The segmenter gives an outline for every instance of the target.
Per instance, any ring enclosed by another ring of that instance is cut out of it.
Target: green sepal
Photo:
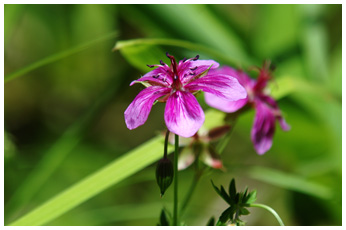
[[[251,191],[248,195],[245,203],[248,204],[250,204],[256,201],[257,197],[257,192],[258,191],[255,190]]]
[[[157,183],[160,189],[160,193],[161,197],[162,197],[167,189],[171,184],[173,180],[174,173],[173,169],[173,165],[171,161],[167,158],[162,158],[158,163],[156,169],[156,177]]]

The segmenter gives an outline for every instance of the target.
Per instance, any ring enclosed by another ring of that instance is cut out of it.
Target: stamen
[[[147,64],[147,65],[149,68],[153,68],[155,65],[151,65]]]
[[[151,76],[156,79],[159,78],[159,75],[153,75],[155,76]]]
[[[163,66],[165,66],[165,63],[161,60],[160,59],[160,64]]]
[[[171,61],[171,67],[174,74],[175,75],[174,80],[175,78],[178,74],[177,69],[177,64],[175,59],[174,56],[170,55],[167,51],[166,55]]]
[[[186,62],[187,58],[184,57],[182,61],[183,63]]]
[[[197,66],[194,67],[189,69],[193,71],[197,69],[199,67]]]
[[[195,61],[199,59],[199,55],[195,55],[197,56],[193,58],[190,60]]]
[[[195,73],[194,72],[190,72],[189,75],[195,75]]]

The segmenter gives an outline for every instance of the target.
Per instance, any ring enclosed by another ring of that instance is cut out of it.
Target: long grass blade
[[[22,76],[36,69],[46,65],[57,61],[67,57],[85,50],[92,46],[96,44],[116,37],[117,33],[118,32],[112,32],[108,34],[96,39],[82,44],[67,50],[61,52],[47,57],[42,59],[16,71],[9,74],[5,75],[4,81],[5,83]]]

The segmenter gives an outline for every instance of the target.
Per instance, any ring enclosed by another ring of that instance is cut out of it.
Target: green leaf
[[[251,213],[245,208],[241,208],[240,211],[240,215],[247,215]]]
[[[137,172],[161,157],[162,153],[163,140],[163,136],[158,136],[131,151],[108,165],[67,189],[31,212],[10,224],[13,226],[33,226],[45,224],[95,195],[115,184]]]
[[[329,187],[313,182],[307,180],[303,178],[299,175],[297,175],[286,173],[273,169],[262,167],[254,167],[247,171],[250,177],[273,185],[303,193],[324,199],[331,199],[333,196],[333,192]]]
[[[234,199],[236,195],[236,189],[235,180],[234,177],[231,181],[231,182],[229,186],[229,195],[231,200],[235,200]]]
[[[116,38],[117,32],[113,32],[96,39],[82,44],[72,48],[53,55],[49,56],[31,64],[12,73],[5,75],[5,83],[9,81],[24,75],[25,74],[34,70],[41,67],[54,62],[60,60],[77,53],[83,51],[96,44],[107,40],[112,38]]]
[[[211,181],[212,185],[217,193],[229,204],[231,204],[230,202],[232,201],[227,194],[223,186],[221,184],[221,189],[217,188],[214,184],[213,181]]]
[[[199,44],[187,41],[175,39],[165,39],[157,38],[155,39],[137,39],[122,41],[118,41],[114,47],[112,51],[120,51],[129,62],[141,70],[148,64],[153,64],[158,63],[160,59],[164,56],[165,52],[159,50],[157,46],[172,46],[179,47],[195,51],[199,53],[201,52],[207,54],[207,55],[227,64],[238,66],[246,65],[250,64],[248,62],[240,63],[238,59],[234,57],[224,55],[217,51],[206,46]],[[145,71],[149,70],[146,67]],[[155,50],[151,50],[152,47]],[[152,59],[155,57],[155,60]]]
[[[181,5],[159,4],[147,5],[145,7],[157,17],[159,18],[160,22],[176,31],[180,35],[179,37],[183,36],[189,40],[195,43],[205,44],[206,46],[211,47],[217,52],[225,54],[229,57],[234,58],[239,64],[243,64],[248,61],[243,41],[233,30],[230,26],[226,24],[215,14],[211,11],[207,5],[191,4],[193,5]],[[184,14],[184,18],[180,16]]]
[[[8,225],[15,226],[34,226],[43,225],[58,217],[103,191],[129,177],[159,159],[162,155],[162,149],[164,141],[164,137],[160,135],[146,142],[115,160],[109,164],[68,188],[30,212],[11,223]],[[205,113],[205,119],[213,119],[215,111],[211,110]],[[173,148],[170,145],[168,152],[171,152]]]
[[[232,220],[233,220],[233,215],[235,211],[234,206],[232,206],[228,208],[221,214],[221,216],[219,217],[219,221],[217,221],[223,224],[225,224],[229,219]]]
[[[253,191],[251,191],[248,195],[245,202],[246,204],[250,204],[256,201],[257,197],[257,191],[255,190]]]
[[[298,10],[296,5],[275,4],[271,5],[262,5],[258,6],[257,19],[256,25],[252,32],[252,46],[256,53],[260,58],[270,58],[281,54],[293,48],[297,44],[297,40],[299,33],[299,17]]]

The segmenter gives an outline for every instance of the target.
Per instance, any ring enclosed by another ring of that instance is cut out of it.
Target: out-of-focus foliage
[[[220,200],[210,184],[210,178],[217,184],[227,184],[234,176],[240,187],[248,186],[257,190],[257,201],[273,207],[280,215],[286,225],[341,225],[341,97],[342,57],[341,46],[341,5],[5,5],[4,17],[5,67],[5,77],[32,64],[65,51],[71,51],[77,47],[116,32],[117,37],[93,43],[80,52],[72,52],[61,58],[34,69],[5,83],[4,102],[5,128],[4,132],[5,182],[5,224],[8,224],[79,181],[156,135],[164,129],[163,113],[164,105],[159,103],[154,106],[146,124],[132,131],[127,130],[122,113],[143,86],[128,86],[130,82],[150,70],[145,64],[158,64],[160,59],[166,61],[165,52],[173,53],[177,58],[192,57],[199,53],[202,59],[213,58],[223,64],[246,69],[253,65],[260,65],[264,59],[271,59],[277,67],[271,90],[275,97],[280,98],[279,105],[292,129],[288,133],[277,129],[272,149],[263,156],[256,155],[249,138],[254,115],[253,111],[243,114],[237,123],[229,143],[221,156],[228,171],[213,171],[202,178],[183,217],[187,225],[204,225],[213,216],[219,216],[227,206]],[[162,200],[155,182],[155,163],[148,167],[129,177],[48,223],[48,225],[156,225],[163,206],[170,209],[173,193],[168,188]],[[277,225],[276,220],[265,212],[255,210],[243,220],[249,225]],[[111,52],[117,41],[125,41],[140,38],[178,41],[178,44],[157,42],[132,46]],[[180,172],[180,188],[187,188],[193,176],[190,170]],[[198,99],[207,110],[202,94]],[[179,189],[179,197],[183,197],[185,191]]]

